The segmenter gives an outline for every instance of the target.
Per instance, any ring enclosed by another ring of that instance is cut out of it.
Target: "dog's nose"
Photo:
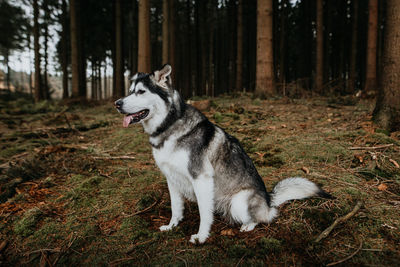
[[[116,101],[115,102],[114,104],[116,108],[119,109],[122,107],[123,103],[122,99],[120,99]]]

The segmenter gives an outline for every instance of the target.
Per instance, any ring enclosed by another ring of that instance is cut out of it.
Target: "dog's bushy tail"
[[[327,198],[334,198],[330,194],[321,189],[318,185],[304,178],[298,177],[291,178],[287,178],[281,181],[275,186],[271,195],[271,207],[277,207],[289,200],[300,199],[316,196]]]

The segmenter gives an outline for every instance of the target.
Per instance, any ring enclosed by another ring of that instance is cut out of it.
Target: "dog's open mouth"
[[[147,109],[145,109],[138,112],[126,115],[123,120],[123,127],[125,127],[125,128],[129,126],[129,124],[134,123],[136,123],[147,117],[149,113],[149,110]]]

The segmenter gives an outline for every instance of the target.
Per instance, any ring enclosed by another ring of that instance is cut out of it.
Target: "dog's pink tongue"
[[[128,115],[130,116],[125,116],[123,120],[123,127],[127,128],[129,125],[132,119],[132,115]]]

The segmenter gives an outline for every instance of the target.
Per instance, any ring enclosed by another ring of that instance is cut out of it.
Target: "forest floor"
[[[280,207],[280,216],[270,224],[259,224],[253,232],[239,233],[239,226],[228,224],[216,214],[210,237],[204,245],[194,245],[189,242],[190,235],[197,232],[199,223],[197,204],[186,202],[185,219],[172,232],[159,232],[159,226],[168,223],[171,211],[167,183],[154,162],[147,136],[140,125],[131,125],[126,129],[122,127],[122,116],[115,111],[111,102],[91,102],[78,104],[71,102],[44,102],[34,105],[27,99],[3,96],[0,105],[0,168],[0,265],[147,265],[301,265],[305,266],[332,265],[365,265],[396,266],[400,261],[400,132],[389,135],[371,125],[372,101],[353,102],[345,98],[281,99],[263,101],[243,95],[237,98],[227,96],[212,99],[211,109],[205,113],[208,118],[239,139],[265,181],[268,191],[281,179],[292,176],[303,176],[319,184],[337,199],[331,200],[317,198],[291,202]],[[335,226],[327,236],[316,243],[317,237],[337,219],[351,212],[361,200],[360,209]]]

